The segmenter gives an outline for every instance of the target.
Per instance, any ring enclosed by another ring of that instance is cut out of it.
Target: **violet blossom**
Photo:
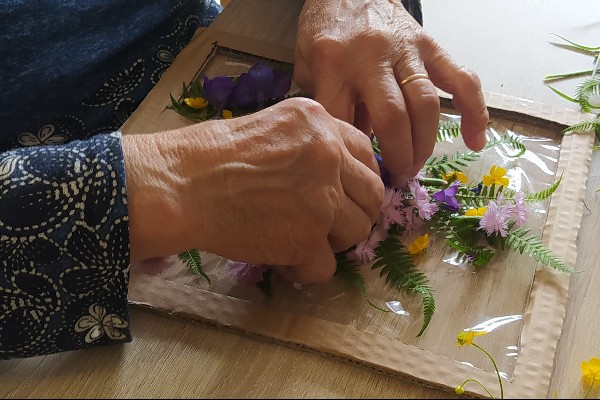
[[[433,193],[432,198],[443,204],[448,208],[455,211],[459,209],[460,205],[455,197],[458,191],[459,186],[460,182],[456,181],[446,189],[439,190],[438,192]]]
[[[222,76],[218,76],[212,79],[210,79],[205,76],[203,78],[203,94],[205,99],[220,110],[221,110],[228,106],[234,89],[234,84],[231,78]]]
[[[283,98],[288,91],[291,85],[291,72],[275,70],[263,63],[257,63],[250,68],[247,72],[240,75],[233,90],[232,97],[232,104],[242,108],[258,106],[259,109],[264,107],[265,100]]]

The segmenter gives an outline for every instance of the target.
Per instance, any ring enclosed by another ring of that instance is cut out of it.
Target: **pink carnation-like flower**
[[[525,205],[525,194],[522,192],[517,192],[514,198],[515,204],[510,206],[510,214],[512,218],[514,218],[516,226],[519,227],[523,225],[526,221],[528,217],[528,211]]]
[[[254,285],[263,280],[263,273],[269,269],[269,267],[261,264],[253,264],[237,261],[228,260],[228,267],[227,274],[230,279],[244,285]]]
[[[507,236],[508,230],[507,222],[511,214],[511,206],[507,205],[502,205],[503,199],[502,195],[499,195],[497,201],[491,201],[488,203],[486,212],[482,217],[479,224],[479,229],[485,230],[486,234],[490,235],[494,233],[498,233],[503,237]]]
[[[426,188],[419,184],[418,180],[414,179],[409,179],[408,186],[412,195],[414,199],[414,207],[418,212],[419,217],[424,220],[429,220],[437,212],[439,208],[437,204],[430,201],[430,198]],[[406,217],[410,220],[411,218],[407,213]]]
[[[371,232],[368,239],[356,245],[353,253],[355,258],[362,263],[368,263],[374,260],[376,256],[375,249],[379,243],[386,239],[388,235],[387,228],[385,229],[378,225],[376,225]]]
[[[404,197],[401,191],[391,188],[386,188],[383,205],[379,215],[378,223],[386,230],[393,224],[398,224],[402,225],[405,224],[405,217],[401,209]]]

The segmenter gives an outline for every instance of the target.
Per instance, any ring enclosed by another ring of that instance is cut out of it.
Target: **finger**
[[[355,111],[354,106],[354,102],[351,90],[339,77],[329,74],[324,76],[320,76],[315,83],[315,90],[314,99],[322,105],[329,114],[336,118],[348,123],[353,123]]]
[[[391,69],[380,74],[371,74],[362,82],[359,93],[367,107],[372,124],[374,133],[379,143],[384,166],[390,173],[392,185],[399,187],[405,185],[406,177],[413,165],[413,146],[411,134],[411,123],[403,96]]]
[[[345,146],[351,156],[369,168],[373,172],[379,176],[379,167],[376,160],[371,139],[356,128],[342,121],[338,121],[338,131],[343,140]]]
[[[487,140],[485,134],[489,120],[489,116],[479,78],[474,72],[456,63],[445,50],[440,47],[433,39],[429,38],[424,41],[422,53],[424,64],[433,83],[439,88],[453,96],[453,103],[461,115],[461,130],[464,142],[471,150],[480,151],[485,145]]]
[[[439,121],[440,107],[439,97],[433,83],[427,79],[417,79],[408,82],[400,87],[401,88],[410,118],[413,153],[413,165],[409,173],[410,177],[415,176],[423,166],[432,153],[435,145]],[[400,82],[408,76],[402,76],[397,73],[395,78]],[[422,73],[416,71],[411,73]]]
[[[335,218],[334,224],[328,236],[328,240],[334,252],[338,252],[346,250],[352,246],[367,239],[375,219],[371,216],[366,214],[363,209],[347,196],[344,196],[343,203]]]
[[[301,265],[293,266],[280,270],[280,272],[285,279],[303,284],[322,283],[326,282],[332,279],[336,269],[336,261],[334,253],[330,245],[327,240],[322,240],[316,245],[312,249],[313,258],[306,263]]]
[[[354,120],[354,126],[365,134],[371,138],[372,136],[372,128],[371,123],[366,105],[363,103],[359,103],[355,105]]]
[[[352,204],[347,203],[342,205],[345,209],[348,216],[356,214],[359,208],[369,221],[369,226],[374,223],[381,209],[383,201],[385,190],[383,182],[378,174],[361,162],[348,155],[348,157],[340,172],[340,178],[344,192]],[[378,168],[376,160],[374,168]],[[355,241],[353,244],[359,243]],[[352,211],[352,214],[347,213]]]

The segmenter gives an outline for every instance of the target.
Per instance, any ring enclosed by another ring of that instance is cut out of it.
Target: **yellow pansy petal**
[[[462,183],[465,184],[469,181],[468,180],[467,176],[463,173],[459,171],[456,171],[455,176],[456,174],[456,178]]]
[[[466,216],[478,216],[478,214],[477,209],[471,208],[466,210],[465,213]]]
[[[492,175],[494,177],[503,177],[506,173],[507,172],[505,168],[499,166],[493,165],[490,170],[490,175]]]
[[[510,185],[509,184],[509,178],[505,177],[504,177],[497,180],[496,181],[499,185],[506,186]]]
[[[196,109],[200,109],[205,107],[208,105],[208,101],[206,99],[202,98],[184,98],[184,103],[190,107]]]
[[[492,177],[488,175],[484,175],[483,178],[483,183],[485,186],[489,186],[493,184],[494,183],[494,179]]]
[[[233,114],[232,111],[225,109],[222,113],[222,118],[225,119],[229,119],[233,118]]]

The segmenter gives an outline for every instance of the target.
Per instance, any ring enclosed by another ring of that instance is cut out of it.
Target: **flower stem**
[[[504,393],[503,389],[502,378],[499,371],[496,363],[492,356],[484,349],[478,345],[474,343],[472,343],[473,346],[479,349],[486,354],[491,361],[494,367],[498,378],[500,389],[501,394],[499,398],[504,399]]]
[[[587,391],[584,397],[584,399],[587,399],[594,385],[596,377],[594,376],[593,375],[592,380],[590,386],[589,386]]]
[[[495,398],[490,392],[485,385],[476,379],[466,379],[460,386],[460,387],[464,387],[468,382],[474,382],[478,384],[484,389],[491,399],[495,399]]]

